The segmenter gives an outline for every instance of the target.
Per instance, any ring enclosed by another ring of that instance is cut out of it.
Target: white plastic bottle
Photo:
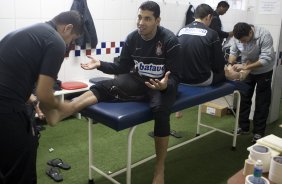
[[[263,164],[261,160],[257,160],[254,166],[254,170],[253,174],[254,178],[253,184],[263,184],[264,182],[262,178],[263,168]]]

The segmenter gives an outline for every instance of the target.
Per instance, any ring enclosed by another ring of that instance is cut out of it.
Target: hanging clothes
[[[187,25],[191,23],[195,20],[194,17],[194,9],[193,5],[190,4],[189,8],[188,6],[188,9],[186,13],[186,18],[185,25]]]
[[[97,35],[94,23],[90,12],[87,5],[87,1],[85,0],[74,0],[72,6],[71,5],[71,10],[75,10],[79,12],[83,17],[85,26],[84,35],[77,39],[75,43],[80,46],[81,46],[81,49],[86,49],[86,43],[89,43],[91,47],[92,48],[96,48],[98,41]]]

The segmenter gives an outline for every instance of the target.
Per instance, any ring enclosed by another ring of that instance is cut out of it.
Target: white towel
[[[264,137],[258,140],[257,139],[257,143],[271,148],[281,153],[282,153],[282,138],[279,137],[272,134],[269,135]]]

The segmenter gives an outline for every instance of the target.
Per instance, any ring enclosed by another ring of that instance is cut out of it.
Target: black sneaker
[[[252,141],[252,143],[256,143],[257,140],[262,138],[263,136],[259,134],[254,134]]]
[[[243,130],[242,128],[238,127],[237,130],[237,135],[247,135],[251,133],[248,131]],[[234,130],[231,132],[234,133]]]

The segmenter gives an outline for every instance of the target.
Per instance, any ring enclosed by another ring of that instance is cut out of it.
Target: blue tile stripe
[[[83,54],[88,55],[92,54],[93,55],[99,55],[116,54],[120,54],[122,48],[124,44],[124,41],[118,41],[116,42],[98,42],[96,49],[92,49],[89,47],[87,45],[84,53],[80,46],[75,46],[77,45],[70,47],[72,51],[73,49],[74,51],[74,56],[77,57],[83,55]],[[69,55],[66,55],[66,57],[69,57]]]
[[[95,54],[97,55],[114,54],[118,54],[120,53],[122,48],[124,44],[124,42],[123,41],[120,41],[116,42],[99,42],[96,47]]]

